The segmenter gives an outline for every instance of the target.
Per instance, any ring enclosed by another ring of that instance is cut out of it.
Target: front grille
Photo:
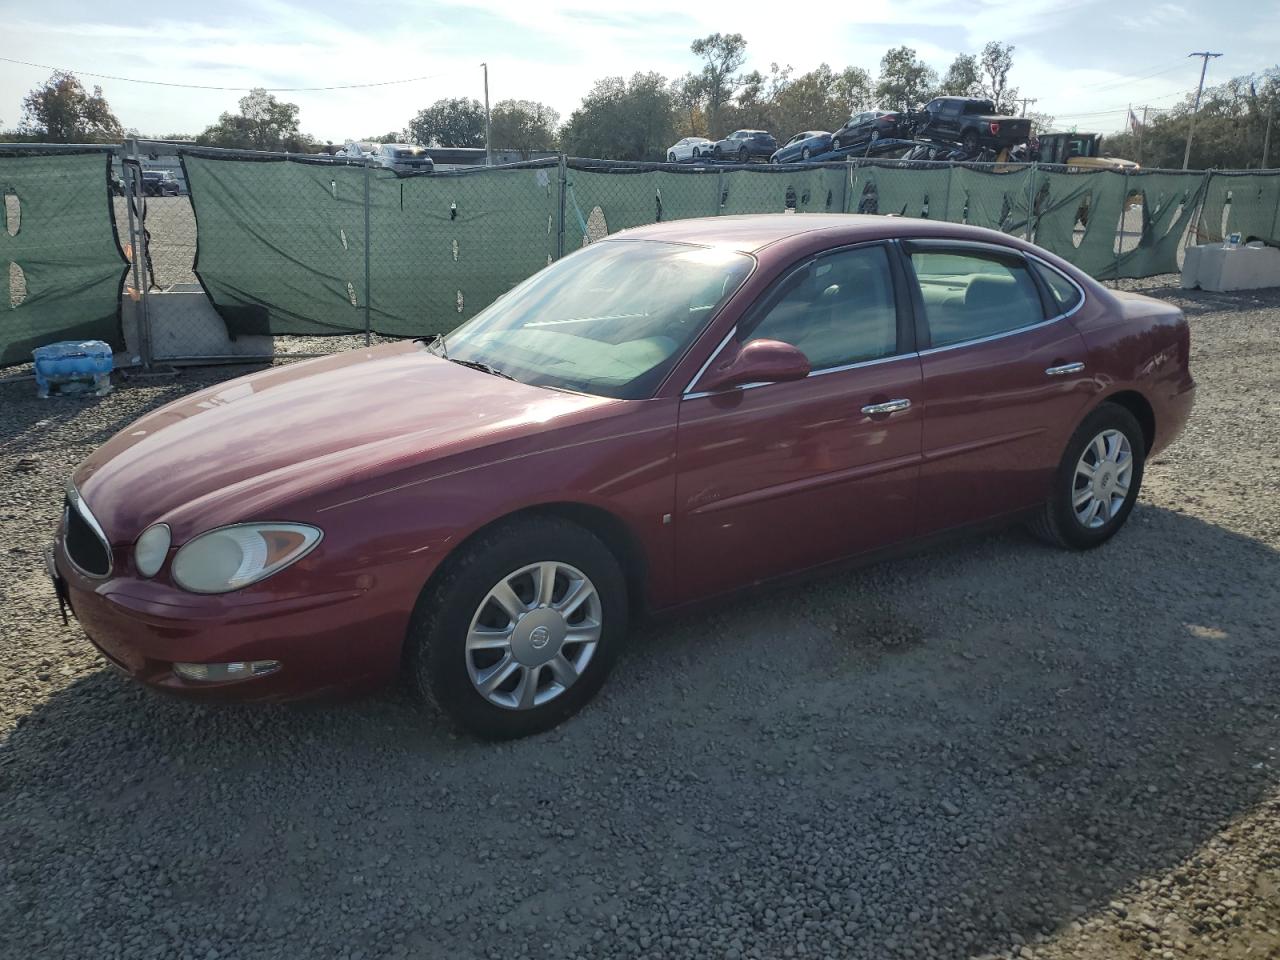
[[[107,576],[111,568],[111,556],[109,546],[98,534],[91,524],[86,520],[69,496],[65,504],[64,534],[66,551],[70,559],[80,570],[89,575],[99,577]]]

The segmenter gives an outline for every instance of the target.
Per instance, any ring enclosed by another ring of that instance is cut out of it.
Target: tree
[[[676,138],[676,116],[673,99],[665,77],[659,73],[637,73],[628,81],[621,77],[610,77],[598,81],[571,115],[560,132],[564,150],[575,155],[623,160],[665,160],[665,150]]]
[[[917,57],[915,50],[904,45],[887,51],[881,61],[879,80],[876,87],[876,93],[881,105],[887,108],[901,111],[919,108],[933,96],[937,83],[937,73]]]
[[[408,141],[412,139],[408,131],[400,130],[402,131],[390,131],[381,135],[375,135],[363,138],[361,140],[377,143],[392,143]]]
[[[874,86],[870,73],[861,67],[849,66],[842,71],[837,80],[836,91],[841,103],[841,111],[845,116],[841,118],[841,122],[849,116],[870,108],[874,105]]]
[[[429,107],[422,110],[409,122],[408,131],[413,141],[425,146],[456,147],[476,148],[485,146],[485,115],[483,105],[475,99],[453,98],[438,100]]]
[[[196,138],[199,144],[228,148],[270,151],[308,152],[314,148],[314,141],[299,132],[299,106],[292,103],[282,102],[262,88],[255,88],[239,101],[239,113],[224,112],[217,123],[207,128]]]
[[[746,61],[746,40],[740,33],[722,34],[718,32],[692,42],[690,50],[705,60],[701,73],[702,89],[707,106],[711,136],[716,138],[725,132],[720,124],[720,114],[722,106],[734,97],[742,80],[734,75]]]
[[[23,101],[23,116],[19,132],[33,139],[59,143],[98,142],[118,141],[124,135],[121,125],[110,109],[100,86],[95,86],[91,95],[87,93],[77,77],[65,71],[55,71],[44,85],[31,90]]]
[[[818,129],[830,131],[839,129],[851,112],[842,87],[843,74],[837,74],[827,63],[821,63],[817,68],[798,77],[783,87],[776,95],[775,114],[778,118],[777,130],[784,138],[800,131]]]
[[[519,150],[522,159],[528,160],[532,152],[553,149],[556,141],[556,130],[560,117],[557,111],[542,103],[533,101],[509,99],[497,102],[491,113],[491,137],[494,148],[513,148]]]
[[[1013,114],[1017,89],[1008,87],[1008,75],[1012,67],[1014,46],[993,41],[986,44],[981,55],[981,69],[984,76],[981,87],[983,94],[994,102],[998,112]]]
[[[731,129],[781,129],[787,126],[788,121],[779,114],[779,101],[784,92],[791,84],[792,67],[780,67],[777,63],[773,63],[767,76],[758,71],[752,71],[739,77],[741,84],[735,101],[724,106],[721,117],[726,132]]]
[[[671,81],[670,92],[675,110],[678,115],[677,126],[685,136],[707,136],[709,132],[706,112],[704,108],[704,94],[701,76],[691,73]]]
[[[976,95],[981,92],[982,87],[977,56],[970,54],[960,54],[952,62],[942,80],[938,92],[943,95],[967,97]]]

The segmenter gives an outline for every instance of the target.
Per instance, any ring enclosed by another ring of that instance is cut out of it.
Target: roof
[[[618,232],[610,238],[655,240],[725,247],[747,253],[753,253],[779,242],[820,232],[830,237],[833,244],[894,237],[927,236],[964,238],[1008,243],[1007,235],[986,229],[934,220],[862,214],[788,213],[722,216],[668,221]]]

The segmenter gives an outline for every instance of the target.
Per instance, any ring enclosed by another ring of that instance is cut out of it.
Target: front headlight
[[[305,556],[321,539],[322,531],[309,525],[285,523],[256,523],[230,526],[207,532],[188,542],[177,552],[172,564],[172,577],[178,585],[191,592],[211,594],[230,592],[261,580]]]

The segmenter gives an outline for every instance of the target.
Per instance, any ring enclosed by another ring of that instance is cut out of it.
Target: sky
[[[740,32],[747,40],[748,67],[767,72],[771,63],[791,65],[798,75],[820,64],[863,66],[874,75],[885,49],[906,43],[941,74],[957,53],[978,51],[990,39],[1016,45],[1010,83],[1036,102],[1029,109],[1055,116],[1058,128],[1110,132],[1123,128],[1128,106],[1170,107],[1196,88],[1201,60],[1186,57],[1194,49],[1224,53],[1209,64],[1208,85],[1275,65],[1280,3],[1249,0],[872,0],[782,5],[766,0],[633,0],[625,5],[573,0],[475,0],[443,4],[428,0],[219,0],[198,4],[183,0],[136,7],[91,0],[0,0],[5,33],[0,56],[77,71],[87,88],[99,83],[121,123],[147,136],[197,133],[235,105],[243,90],[193,90],[90,77],[89,72],[143,80],[235,88],[330,86],[427,77],[414,82],[354,90],[276,94],[301,106],[301,131],[337,143],[402,128],[418,110],[443,97],[483,97],[482,61],[488,62],[490,102],[511,98],[541,100],[567,117],[597,78],[652,70],[674,77],[699,67],[689,42],[712,32]],[[49,69],[0,61],[0,129],[18,125],[23,95],[49,77]]]

